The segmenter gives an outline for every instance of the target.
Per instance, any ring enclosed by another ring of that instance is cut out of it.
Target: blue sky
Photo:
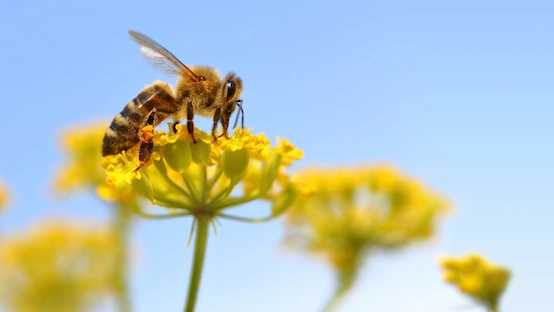
[[[2,114],[4,137],[0,163],[0,176],[14,191],[13,207],[1,222],[4,231],[18,231],[42,217],[61,214],[100,220],[110,214],[100,201],[87,194],[56,202],[49,193],[49,180],[64,158],[57,144],[59,134],[65,127],[110,119],[147,84],[159,78],[174,83],[176,79],[162,75],[145,62],[126,32],[132,28],[153,37],[187,64],[217,66],[222,73],[235,70],[244,81],[244,105],[246,125],[271,137],[284,136],[306,152],[297,168],[310,165],[369,164],[384,161],[421,180],[450,199],[456,205],[433,242],[392,254],[377,254],[370,258],[355,289],[342,307],[342,311],[481,311],[441,279],[435,260],[442,254],[462,255],[474,251],[512,268],[515,274],[503,301],[503,311],[531,311],[553,306],[552,288],[554,255],[554,200],[552,195],[554,118],[553,3],[546,1],[446,1],[342,2],[313,1],[243,2],[142,1],[111,3],[103,1],[7,1],[0,10]],[[282,221],[257,226],[224,221],[210,241],[197,311],[316,311],[333,289],[333,273],[314,259],[284,252],[278,247],[284,231]],[[179,219],[170,221],[137,221],[133,233],[136,261],[133,267],[133,297],[136,311],[181,311],[188,280],[192,250],[185,249],[191,220]],[[262,204],[248,207],[248,212],[266,211]],[[209,121],[198,120],[201,127],[209,128]]]

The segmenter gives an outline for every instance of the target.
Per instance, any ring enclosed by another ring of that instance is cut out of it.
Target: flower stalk
[[[194,255],[187,299],[185,307],[185,312],[190,312],[194,311],[198,295],[206,252],[208,236],[208,231],[211,218],[209,215],[199,215],[195,217],[196,229],[196,235]]]
[[[119,203],[115,209],[116,213],[114,220],[114,224],[116,243],[115,266],[114,270],[115,280],[115,288],[117,299],[118,311],[123,312],[130,312],[132,309],[127,282],[128,280],[128,275],[127,264],[129,263],[128,256],[128,233],[130,232],[131,222],[131,218],[133,211],[133,206],[137,206],[136,202],[131,203]]]

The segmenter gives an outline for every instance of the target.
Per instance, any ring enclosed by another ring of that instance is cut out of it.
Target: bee
[[[213,119],[212,135],[215,141],[222,136],[227,136],[230,117],[237,107],[242,115],[242,121],[244,125],[244,115],[240,96],[242,92],[242,80],[231,71],[222,80],[215,68],[204,66],[186,66],[170,52],[154,40],[136,31],[130,30],[129,34],[140,46],[140,53],[156,68],[166,73],[177,75],[179,79],[174,90],[165,82],[157,81],[147,86],[132,100],[125,107],[112,121],[103,138],[102,155],[115,155],[136,145],[141,142],[139,153],[140,166],[135,170],[139,169],[150,159],[153,149],[153,128],[169,117],[174,120],[173,127],[181,121],[187,119],[187,130],[195,144],[193,119],[195,114]],[[223,133],[218,136],[216,132],[219,122],[223,128]],[[238,112],[235,124],[238,120]]]

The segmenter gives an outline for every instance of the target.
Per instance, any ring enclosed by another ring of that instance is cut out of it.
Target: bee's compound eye
[[[226,97],[228,101],[230,99],[235,95],[236,91],[236,86],[234,82],[230,80],[228,80],[226,84]]]

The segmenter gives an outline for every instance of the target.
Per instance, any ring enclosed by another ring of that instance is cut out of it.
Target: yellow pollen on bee
[[[140,137],[141,141],[146,142],[148,142],[152,140],[154,136],[154,129],[153,125],[146,125],[148,126],[144,126],[141,130]]]

